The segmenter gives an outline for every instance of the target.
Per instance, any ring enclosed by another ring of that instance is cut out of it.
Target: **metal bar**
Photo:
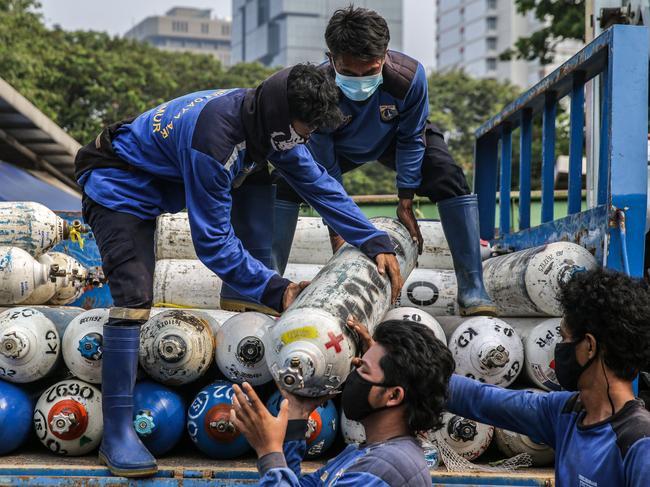
[[[477,195],[479,204],[480,236],[486,240],[494,239],[495,231],[496,193],[497,187],[498,151],[498,138],[491,134],[477,139],[475,149],[474,178],[474,191]]]
[[[601,74],[600,80],[601,92],[601,107],[600,136],[600,140],[598,162],[597,202],[597,204],[605,204],[608,200],[610,172],[610,151],[609,147],[610,141],[611,114],[610,112],[611,90],[611,67],[606,67]]]
[[[545,223],[553,220],[554,201],[553,201],[555,159],[555,127],[557,102],[555,92],[548,92],[546,96],[545,106],[543,114],[542,145],[542,200],[541,221]]]
[[[521,113],[520,148],[519,196],[519,230],[527,229],[530,227],[531,197],[531,174],[532,152],[532,109],[524,109]]]
[[[511,180],[512,156],[512,132],[509,124],[502,125],[501,148],[500,173],[500,195],[499,202],[500,214],[499,235],[501,236],[510,233],[510,202]]]
[[[608,142],[601,159],[607,158],[609,165],[611,202],[610,211],[621,210],[625,212],[626,232],[626,242],[621,242],[620,234],[616,228],[610,228],[610,240],[607,259],[608,267],[623,271],[623,256],[621,249],[624,244],[627,251],[630,274],[635,277],[643,276],[647,195],[647,133],[648,111],[648,27],[619,25],[613,27],[613,36],[609,51],[609,62],[607,88],[603,97],[609,99],[608,111],[602,112],[609,115],[608,120]]]
[[[580,212],[581,208],[582,172],[583,149],[584,139],[584,72],[575,72],[573,80],[573,87],[571,95],[570,122],[570,141],[568,187],[569,191],[568,210],[568,214],[574,214]]]

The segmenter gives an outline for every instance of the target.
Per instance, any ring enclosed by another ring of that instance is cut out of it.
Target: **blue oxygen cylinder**
[[[338,413],[334,405],[333,401],[329,400],[322,406],[320,406],[310,414],[308,421],[308,429],[306,434],[307,450],[305,458],[315,458],[319,456],[330,448],[334,442],[339,429],[338,417]],[[266,405],[272,415],[277,416],[283,398],[278,390],[268,400]]]
[[[183,433],[185,426],[185,404],[183,399],[178,393],[167,387],[152,381],[144,381],[136,384],[134,391],[134,426],[136,431],[145,445],[153,455],[157,457],[165,454],[177,444]]]
[[[216,381],[199,392],[188,409],[187,429],[191,439],[201,451],[212,458],[221,459],[229,459],[237,457],[248,451],[250,446],[246,439],[235,427],[230,418],[234,393],[231,382],[225,381]]]
[[[33,403],[28,394],[19,387],[4,381],[0,380],[0,455],[7,454],[21,446],[27,439],[31,430],[33,406]]]

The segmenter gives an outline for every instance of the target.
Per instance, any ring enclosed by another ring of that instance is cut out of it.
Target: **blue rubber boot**
[[[244,185],[232,191],[232,199],[231,222],[235,234],[241,241],[244,248],[255,258],[270,269],[274,269],[272,251],[274,219],[275,185]],[[240,294],[223,282],[222,286],[220,303],[221,309],[238,312],[256,311],[277,316],[277,311]]]
[[[133,426],[133,394],[136,378],[141,320],[110,320],[103,328],[102,385],[102,401],[104,433],[99,451],[99,461],[108,467],[113,475],[127,477],[144,477],[154,475],[157,471],[156,460],[140,440]]]
[[[293,241],[299,213],[299,204],[294,202],[276,199],[275,204],[274,227],[272,247],[274,268],[281,276],[284,275],[288,261]]]
[[[437,203],[438,210],[443,229],[452,255],[458,288],[457,298],[461,316],[485,315],[490,316],[497,316],[496,306],[485,290],[483,281],[482,264],[480,249],[478,206],[477,195],[471,194],[456,197],[444,200]]]

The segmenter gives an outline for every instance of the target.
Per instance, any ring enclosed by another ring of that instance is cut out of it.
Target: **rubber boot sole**
[[[461,316],[467,316],[465,317],[474,316],[489,316],[494,317],[498,316],[497,308],[493,305],[481,305],[465,308],[460,307],[459,311]]]
[[[220,298],[220,306],[222,310],[237,312],[244,312],[253,311],[262,313],[277,317],[281,315],[275,310],[261,304],[238,300],[236,299],[228,299]]]
[[[157,465],[153,467],[149,467],[141,469],[123,469],[112,466],[101,452],[99,452],[99,461],[100,465],[104,465],[108,467],[108,468],[114,476],[118,476],[122,477],[133,478],[149,477],[152,476],[158,472],[158,468]]]

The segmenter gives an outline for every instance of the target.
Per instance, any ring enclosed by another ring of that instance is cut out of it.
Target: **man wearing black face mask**
[[[602,269],[576,274],[563,290],[561,297],[564,313],[561,329],[563,340],[555,348],[555,368],[558,380],[566,392],[537,393],[506,390],[454,375],[450,385],[450,396],[447,406],[450,412],[525,434],[554,448],[556,461],[556,486],[561,487],[605,487],[614,486],[641,487],[650,485],[650,414],[634,396],[632,382],[642,367],[646,367],[650,359],[650,290],[647,283]]]
[[[312,486],[321,485],[347,487],[363,485],[367,487],[431,487],[431,478],[423,454],[413,435],[418,431],[441,428],[441,413],[447,393],[448,381],[455,365],[451,354],[444,344],[436,339],[432,331],[420,324],[395,320],[386,321],[377,326],[373,342],[359,323],[351,319],[348,325],[364,337],[368,348],[363,357],[352,361],[356,368],[347,379],[342,399],[343,410],[348,418],[360,421],[366,429],[366,443],[359,446],[350,445],[340,454],[316,472],[300,477],[300,463],[306,449],[305,434],[309,415],[324,398],[304,398],[285,393],[287,400],[283,402],[277,419],[271,415],[248,384],[244,384],[243,391],[235,386],[234,411],[230,414],[236,426],[246,437],[258,454],[258,467],[261,477],[260,486]]]

